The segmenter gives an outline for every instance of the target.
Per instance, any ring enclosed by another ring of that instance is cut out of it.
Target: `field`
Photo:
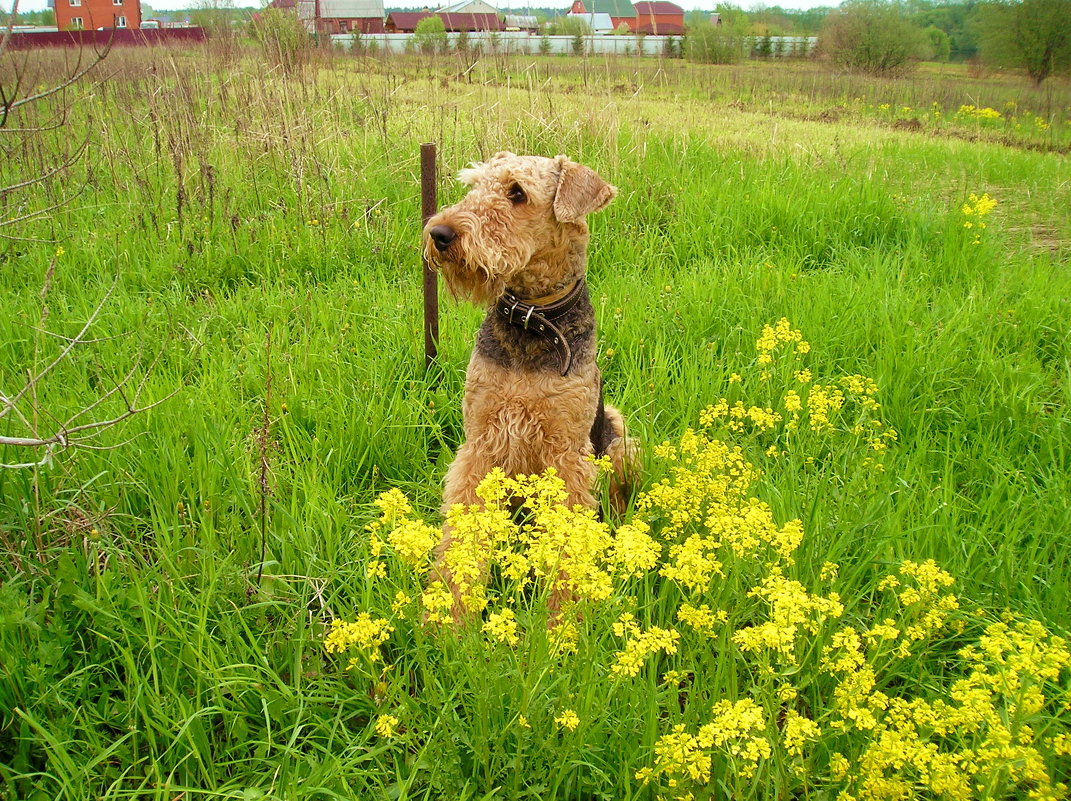
[[[0,230],[0,390],[9,399],[38,374],[0,425],[8,438],[106,420],[160,401],[39,467],[0,470],[0,799],[196,799],[1065,798],[1071,777],[1071,659],[1065,638],[1071,594],[1071,85],[926,65],[910,78],[885,81],[827,72],[818,64],[695,65],[671,60],[319,58],[288,74],[249,52],[116,51],[80,85],[27,107],[16,124],[47,128],[30,136],[0,132],[0,187],[73,162],[48,180],[0,196],[0,221],[51,210]],[[442,204],[461,197],[450,175],[497,150],[572,156],[617,185],[619,197],[592,220],[590,275],[606,392],[644,446],[641,493],[623,519],[598,520],[554,506],[553,479],[492,483],[493,509],[458,518],[496,558],[481,620],[459,628],[420,622],[436,601],[422,577],[446,466],[460,441],[463,374],[481,311],[443,297],[439,366],[424,373],[419,260],[419,143],[438,142]],[[584,540],[579,607],[548,628],[546,545],[564,532]],[[23,84],[46,86],[67,68],[56,54],[23,63]],[[44,450],[0,447],[0,464],[38,461]],[[508,495],[527,497],[528,522],[510,520]],[[44,372],[92,317],[84,341]]]

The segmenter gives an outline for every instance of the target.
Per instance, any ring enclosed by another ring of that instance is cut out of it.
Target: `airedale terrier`
[[[601,374],[596,364],[595,316],[585,279],[589,233],[584,217],[603,208],[616,196],[616,189],[588,167],[561,156],[549,158],[501,152],[458,173],[459,180],[471,188],[463,200],[431,217],[424,230],[424,252],[442,273],[449,291],[488,308],[468,366],[463,407],[465,439],[445,477],[444,512],[454,504],[477,504],[476,486],[496,466],[509,475],[538,473],[551,466],[565,482],[569,505],[597,506],[592,486],[598,470],[589,457],[608,455],[615,466],[615,484],[623,489],[629,453],[622,414],[602,400]],[[449,531],[439,547],[440,557],[449,547]]]

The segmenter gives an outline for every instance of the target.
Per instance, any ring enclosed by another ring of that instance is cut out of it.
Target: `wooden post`
[[[425,255],[422,260],[423,266],[423,296],[425,347],[425,369],[429,371],[436,358],[439,335],[438,312],[438,294],[437,275]],[[436,146],[433,142],[421,145],[422,228],[437,211]]]

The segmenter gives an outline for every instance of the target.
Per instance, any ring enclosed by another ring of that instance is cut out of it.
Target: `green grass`
[[[42,121],[69,100],[72,120],[15,148],[0,163],[0,185],[43,171],[90,138],[85,156],[56,180],[10,197],[0,215],[74,198],[58,211],[5,232],[24,238],[0,243],[0,389],[9,396],[64,346],[42,328],[72,336],[116,282],[91,336],[33,395],[41,430],[90,403],[130,370],[146,380],[143,400],[171,399],[99,436],[100,449],[60,453],[54,466],[0,474],[0,798],[321,798],[646,797],[631,773],[647,758],[673,704],[651,668],[647,690],[609,694],[604,665],[617,646],[591,610],[587,656],[562,667],[536,642],[528,672],[463,642],[455,651],[412,628],[396,657],[426,684],[410,688],[429,736],[398,750],[372,732],[377,692],[322,653],[325,622],[381,603],[364,574],[372,499],[398,486],[433,520],[442,476],[461,435],[462,381],[480,311],[444,300],[439,371],[424,375],[420,310],[418,144],[439,142],[443,204],[461,196],[450,174],[500,149],[570,156],[591,165],[621,190],[616,202],[592,220],[591,275],[607,394],[645,444],[677,439],[707,405],[738,390],[751,398],[766,390],[748,371],[761,326],[786,316],[812,344],[809,366],[821,379],[860,372],[878,382],[882,418],[899,433],[880,474],[854,478],[798,460],[764,460],[759,439],[741,442],[767,471],[755,490],[781,522],[799,516],[807,528],[795,572],[808,586],[826,560],[841,563],[841,592],[860,620],[882,574],[903,559],[934,559],[957,578],[956,594],[987,610],[1013,609],[1062,632],[1071,609],[1071,300],[1067,86],[945,73],[886,83],[826,74],[807,64],[701,68],[676,62],[491,59],[460,79],[454,62],[333,60],[288,78],[251,59],[225,64],[181,51],[116,52],[74,96],[38,103],[19,124]],[[1018,133],[947,121],[919,131],[896,129],[878,105],[993,105],[1010,100],[1051,121],[1049,129]],[[605,700],[607,718],[562,740],[515,741],[510,711],[523,701],[550,710],[568,696],[587,722]],[[270,488],[262,568],[258,427],[268,400]],[[1000,201],[976,246],[959,210],[971,192]],[[711,659],[707,691],[735,697],[738,673]],[[648,583],[650,611],[675,603],[666,585]],[[94,412],[102,420],[123,410],[118,397]],[[59,66],[45,57],[34,74],[44,82]],[[0,462],[26,461],[27,453],[5,448]],[[0,434],[26,433],[9,414]],[[755,797],[778,797],[773,778]]]

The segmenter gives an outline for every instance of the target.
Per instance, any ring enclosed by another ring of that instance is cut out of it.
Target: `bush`
[[[846,3],[827,17],[819,38],[819,50],[837,66],[877,75],[904,73],[910,67],[912,60],[920,58],[925,49],[926,38],[921,29],[906,18],[897,6],[880,0],[859,0]]]

